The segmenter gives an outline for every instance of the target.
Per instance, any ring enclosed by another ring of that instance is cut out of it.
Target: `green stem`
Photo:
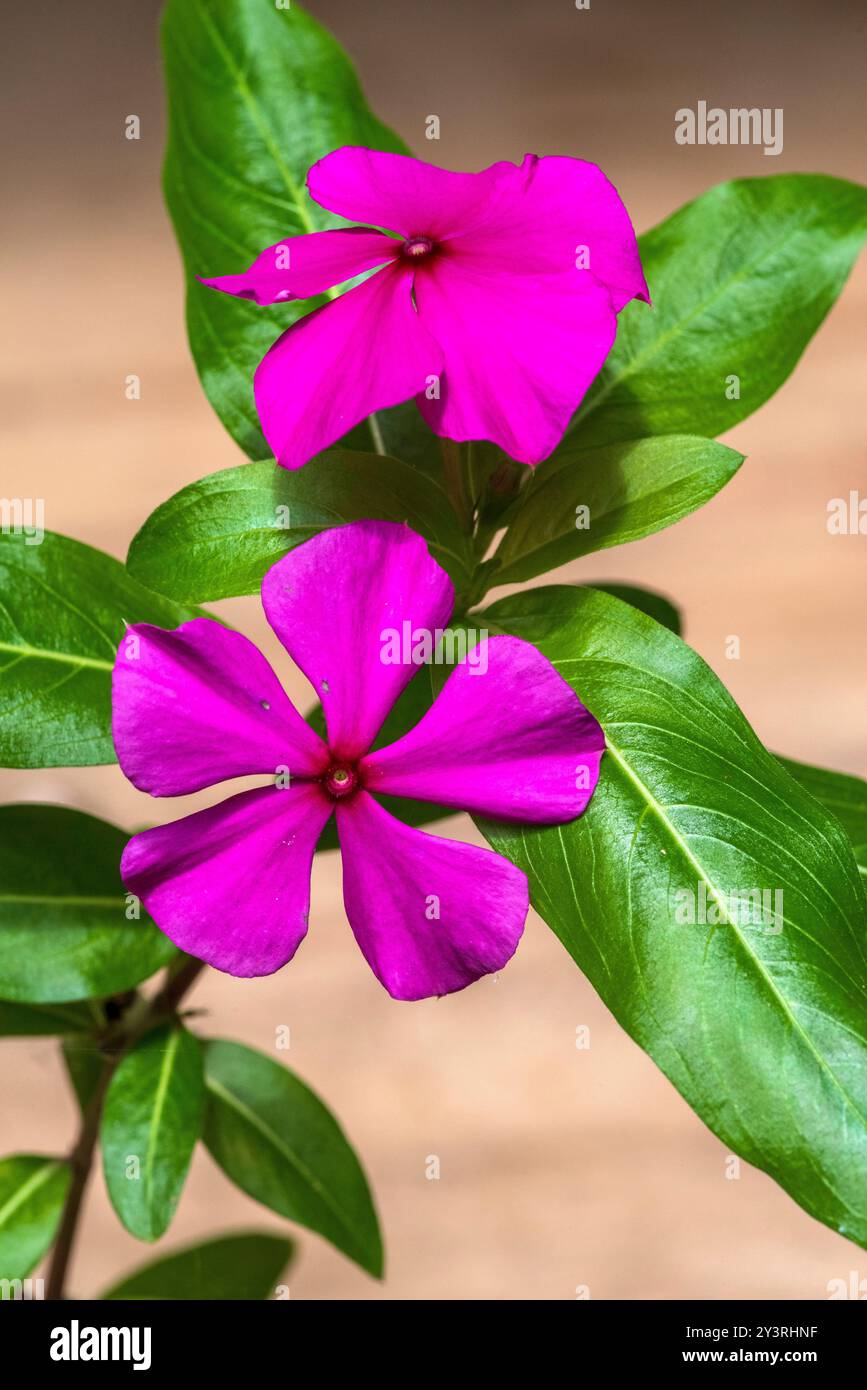
[[[84,1196],[92,1167],[98,1138],[103,1105],[112,1077],[124,1054],[140,1036],[160,1021],[175,1013],[179,1004],[205,967],[206,963],[190,958],[177,971],[169,975],[162,987],[150,1000],[138,999],[119,1022],[103,1035],[101,1043],[105,1058],[100,1076],[83,1114],[80,1132],[68,1160],[72,1175],[49,1267],[46,1286],[46,1299],[55,1301],[64,1300],[66,1277],[77,1234]]]
[[[375,452],[380,455],[386,455],[387,451],[378,418],[375,413],[371,413],[368,418],[368,422],[374,446]]]
[[[46,1288],[46,1299],[56,1301],[63,1300],[66,1275],[77,1232],[83,1199],[89,1178],[98,1134],[103,1103],[111,1080],[120,1059],[119,1055],[106,1058],[96,1087],[85,1110],[78,1139],[68,1159],[72,1175],[49,1267]]]
[[[468,534],[472,534],[473,524],[472,507],[466,480],[467,454],[467,446],[447,438],[441,438],[441,447],[445,489],[462,530]]]

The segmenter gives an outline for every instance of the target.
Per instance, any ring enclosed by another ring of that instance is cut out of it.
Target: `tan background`
[[[516,959],[503,974],[451,999],[412,1006],[393,1004],[367,972],[343,917],[335,858],[317,862],[310,936],[289,970],[251,984],[211,974],[193,996],[212,1030],[270,1050],[278,1024],[291,1025],[289,1063],[332,1104],[364,1158],[383,1214],[390,1272],[382,1289],[311,1235],[290,1283],[294,1298],[571,1298],[585,1284],[594,1298],[825,1298],[827,1280],[867,1271],[866,1256],[801,1213],[767,1177],[744,1166],[739,1181],[725,1180],[725,1151],[614,1022],[543,923],[532,918]],[[6,447],[1,495],[45,497],[48,526],[122,555],[133,531],[162,499],[192,479],[240,460],[198,388],[184,338],[180,270],[157,186],[163,131],[152,0],[90,0],[82,6],[34,1],[18,9],[6,55],[7,184],[15,194],[6,241],[4,307],[13,327],[2,352]],[[309,7],[337,32],[356,59],[371,102],[425,158],[466,169],[531,152],[576,154],[598,161],[618,185],[640,230],[724,177],[807,169],[863,178],[859,77],[867,27],[854,1],[697,5],[691,0],[596,0],[582,13],[567,0],[322,1]],[[558,579],[615,578],[661,587],[684,604],[689,640],[723,677],[766,742],[794,756],[867,774],[863,602],[867,538],[827,536],[826,501],[866,482],[858,430],[863,381],[867,277],[862,266],[787,386],[730,437],[750,458],[722,496],[674,530],[569,567]],[[76,1114],[50,1041],[4,1042],[0,1152],[66,1149]],[[149,819],[153,806],[112,768],[0,774],[0,797],[65,801],[126,825]],[[751,148],[681,148],[673,142],[673,112],[704,97],[710,104],[785,107],[785,152],[774,160]],[[201,1153],[166,1245],[228,1227],[281,1224],[234,1190]],[[121,1230],[96,1179],[73,1272],[73,1293],[90,1295],[150,1253]],[[254,600],[236,600],[223,610],[256,638],[264,628]],[[126,373],[142,376],[141,402],[123,399]],[[422,139],[428,113],[443,121],[439,146]],[[143,117],[140,143],[122,138],[128,113]],[[591,1026],[591,1051],[575,1050],[576,1025]],[[741,636],[741,660],[724,659],[726,635]],[[440,1157],[441,1180],[425,1180],[425,1159]],[[447,831],[473,836],[459,816]]]

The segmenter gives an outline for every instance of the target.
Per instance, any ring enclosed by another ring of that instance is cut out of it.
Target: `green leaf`
[[[266,1299],[273,1293],[294,1252],[294,1244],[289,1238],[255,1232],[246,1232],[216,1238],[175,1251],[137,1270],[102,1295],[104,1300],[191,1300],[258,1301]]]
[[[38,1263],[53,1241],[61,1216],[71,1174],[64,1162],[46,1156],[17,1155],[0,1160],[0,1280],[25,1279]]]
[[[205,1108],[205,1091],[201,1048],[197,1040],[179,1024],[170,1024],[146,1034],[123,1057],[108,1089],[101,1123],[100,1136],[106,1185],[115,1211],[125,1228],[140,1240],[155,1241],[167,1230],[178,1204],[196,1142],[200,1138]]]
[[[326,528],[365,518],[406,522],[428,540],[433,554],[460,586],[468,580],[473,562],[468,542],[459,532],[447,498],[435,482],[402,462],[370,454],[329,451],[295,472],[281,468],[271,461],[246,464],[207,476],[167,500],[149,517],[132,542],[127,562],[130,572],[143,582],[188,603],[258,592],[265,571],[288,551]]]
[[[846,832],[862,876],[867,878],[867,782],[855,776],[793,761],[786,758],[780,758],[780,762],[795,779],[838,820]]]
[[[664,596],[655,591],[621,584],[596,583],[589,586],[623,601],[638,609],[680,637],[682,630],[681,612]]]
[[[50,1004],[114,995],[136,986],[177,955],[174,946],[143,914],[140,920],[127,920],[127,899],[119,877],[119,861],[128,835],[110,824],[68,807],[28,804],[0,806],[0,997],[17,1002]]]
[[[61,1047],[62,1058],[81,1113],[84,1114],[98,1086],[107,1059],[95,1039],[83,1036],[65,1038]]]
[[[257,363],[283,330],[324,298],[266,308],[210,290],[194,279],[242,271],[266,247],[292,236],[344,224],[311,200],[304,185],[309,166],[343,144],[403,152],[403,143],[370,113],[349,60],[334,40],[295,3],[284,9],[266,0],[171,0],[164,11],[163,40],[169,109],[169,131],[164,174],[165,194],[184,261],[187,286],[187,323],[191,348],[206,394],[226,428],[251,458],[269,455],[254,408],[252,381]]]
[[[766,752],[717,678],[687,645],[635,609],[591,589],[542,588],[501,601],[490,610],[493,622],[539,646],[599,719],[608,740],[599,784],[585,816],[555,828],[483,826],[492,846],[528,872],[534,903],[630,1035],[645,1048],[709,1127],[736,1153],[769,1173],[811,1214],[853,1240],[867,1243],[867,956],[864,951],[867,902],[847,840],[837,822]],[[768,891],[767,915],[738,894]]]
[[[338,1123],[315,1094],[294,1075],[272,1059],[237,1043],[219,1040],[208,1042],[205,1053],[206,1083],[209,1099],[203,1140],[215,1161],[240,1189],[275,1212],[320,1234],[370,1273],[380,1278],[383,1266],[381,1237],[369,1187],[357,1158]]]
[[[28,546],[23,535],[0,534],[0,715],[0,766],[19,768],[93,765],[116,761],[111,732],[111,674],[117,649],[127,623],[148,622],[171,629],[195,614],[145,590],[116,559],[71,539],[48,532],[40,545]]]
[[[524,581],[585,554],[643,538],[680,520],[714,496],[734,476],[744,456],[714,441],[695,437],[673,435],[638,439],[586,451],[577,448],[577,438],[562,446],[554,462],[540,467],[526,492],[495,556],[489,586]]]
[[[0,999],[0,1036],[60,1036],[88,1031],[96,1025],[96,1017],[89,1007],[81,1004],[61,1004],[47,1007],[15,1003]]]
[[[634,302],[620,315],[616,344],[601,374],[572,423],[584,446],[657,434],[688,433],[716,436],[734,426],[764,403],[785,381],[839,294],[867,233],[867,190],[843,180],[816,174],[786,174],[726,182],[713,188],[640,238],[640,247],[654,307]],[[739,379],[739,398],[728,399],[733,390],[732,375]]]

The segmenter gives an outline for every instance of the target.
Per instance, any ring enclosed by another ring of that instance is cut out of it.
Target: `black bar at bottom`
[[[549,1365],[551,1355],[561,1355],[575,1376],[633,1369],[655,1372],[715,1366],[734,1371],[753,1366],[774,1370],[797,1364],[826,1374],[858,1363],[865,1336],[864,1308],[860,1302],[578,1302],[556,1305],[544,1316],[538,1303],[523,1303],[521,1315],[506,1312],[513,1304],[474,1302],[401,1303],[400,1312],[382,1303],[319,1303],[297,1300],[272,1303],[146,1302],[74,1302],[4,1301],[0,1307],[0,1342],[4,1361],[62,1380],[71,1376],[98,1377],[104,1369],[113,1374],[216,1373],[223,1378],[233,1372],[273,1375],[280,1367],[289,1376],[319,1357],[331,1376],[344,1356],[349,1371],[392,1376],[414,1364],[425,1380],[432,1373],[446,1374],[456,1355],[463,1371],[475,1362],[489,1374],[501,1357],[507,1366],[518,1350]],[[461,1352],[455,1352],[454,1333],[460,1336]]]

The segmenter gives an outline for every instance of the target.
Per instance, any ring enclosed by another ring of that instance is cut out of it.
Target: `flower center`
[[[434,242],[428,236],[412,236],[404,241],[402,248],[402,254],[409,259],[414,260],[425,257],[434,250]]]
[[[340,799],[345,797],[355,790],[358,785],[358,777],[353,768],[342,765],[336,765],[330,769],[325,778],[324,785],[328,794],[335,799]]]

